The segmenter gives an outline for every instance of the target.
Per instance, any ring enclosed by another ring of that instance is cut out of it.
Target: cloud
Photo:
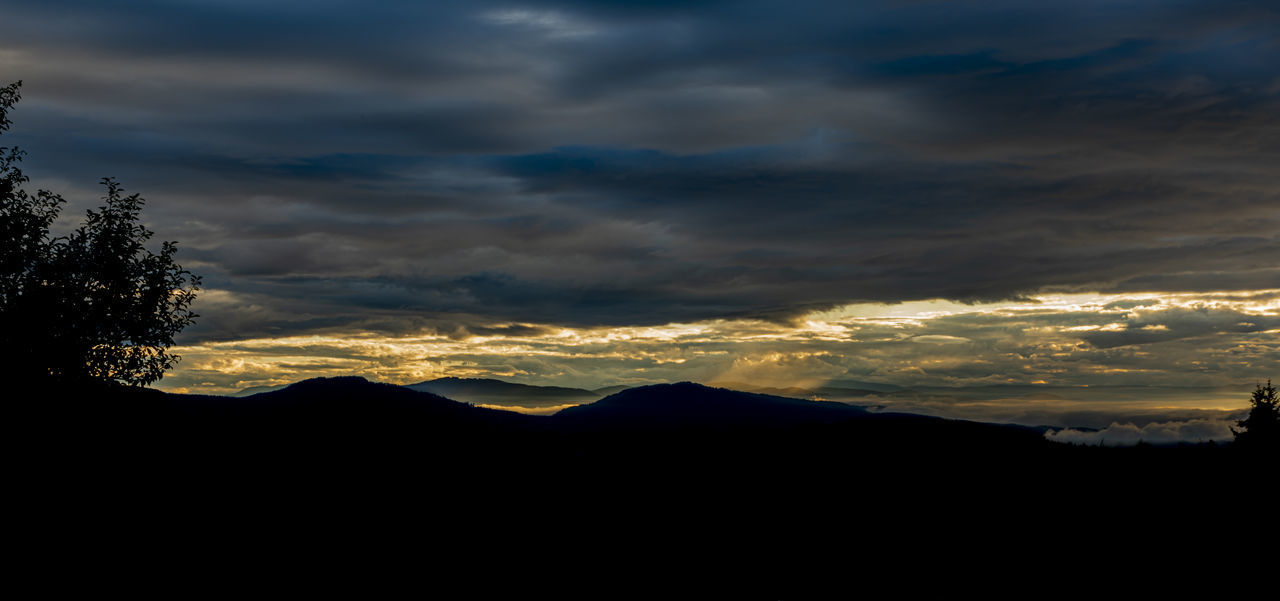
[[[910,341],[918,343],[935,344],[961,344],[970,342],[968,339],[957,336],[935,334],[933,335],[923,335],[910,338]]]
[[[483,314],[405,319],[396,307],[345,316],[326,306],[299,305],[292,314],[262,314],[254,299],[220,292],[214,296],[242,321],[208,321],[176,351],[186,358],[161,386],[233,388],[245,376],[215,367],[211,360],[237,359],[243,365],[300,364],[299,357],[325,357],[350,362],[340,371],[295,367],[275,374],[263,367],[260,378],[329,376],[352,373],[405,384],[435,377],[514,377],[523,382],[593,388],[622,383],[634,384],[684,380],[745,382],[756,385],[819,387],[844,380],[882,382],[921,390],[865,402],[897,410],[1034,425],[1105,427],[1116,419],[1141,425],[1154,420],[1135,401],[1146,399],[1166,417],[1171,406],[1226,410],[1245,406],[1252,381],[1266,379],[1280,360],[1275,331],[1220,331],[1153,344],[1102,348],[1085,342],[1084,335],[1122,326],[1129,310],[1104,307],[1130,304],[1120,295],[1043,296],[1027,301],[972,305],[945,303],[847,306],[787,321],[730,319],[638,326],[558,326],[496,321]],[[1194,308],[1214,304],[1222,318],[1264,318],[1280,308],[1268,294],[1247,297],[1190,295],[1144,297],[1141,307]],[[917,339],[955,342],[910,343]]]
[[[1113,331],[1092,331],[1082,335],[1083,339],[1100,348],[1111,348],[1130,345],[1149,344],[1229,332],[1238,333],[1253,333],[1280,329],[1280,316],[1272,314],[1251,314],[1229,309],[1202,305],[1189,307],[1165,308],[1153,311],[1148,310],[1137,312],[1127,319],[1123,328]]]
[[[1234,439],[1230,428],[1235,422],[1228,420],[1203,420],[1151,423],[1140,427],[1131,423],[1114,423],[1100,430],[1089,431],[1072,429],[1057,430],[1046,433],[1046,438],[1058,442],[1087,445],[1122,446],[1129,446],[1144,442],[1154,444],[1199,443],[1213,441],[1225,443]]]
[[[200,299],[202,320],[183,342],[356,331],[472,331],[473,327],[643,326],[731,318],[794,324],[810,312],[853,304],[941,299],[980,303],[1067,292],[1202,293],[1280,288],[1280,203],[1276,183],[1280,152],[1272,136],[1280,110],[1280,16],[1272,2],[901,3],[619,2],[320,3],[60,3],[0,2],[0,79],[27,80],[9,140],[30,151],[24,169],[40,184],[68,194],[70,215],[97,201],[92,182],[111,174],[150,200],[145,215],[160,237],[182,242],[179,258],[230,297]],[[1266,332],[1275,320],[1189,313],[1081,336],[1122,363],[1124,349],[1209,336]],[[991,337],[929,331],[919,341],[952,335],[995,346]]]

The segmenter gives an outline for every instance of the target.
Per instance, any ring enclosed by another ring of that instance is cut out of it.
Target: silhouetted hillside
[[[124,388],[63,390],[40,408],[40,419],[72,445],[128,452],[160,460],[164,453],[210,461],[263,459],[299,453],[351,457],[383,453],[391,449],[442,449],[473,445],[477,440],[513,438],[543,426],[532,417],[512,412],[476,407],[436,395],[354,377],[309,379],[278,390],[242,397],[168,394],[153,390]]]
[[[293,436],[313,438],[334,434],[376,445],[388,443],[393,437],[412,445],[412,438],[452,439],[529,427],[535,423],[533,418],[516,413],[473,406],[438,395],[389,384],[371,382],[361,377],[311,378],[278,390],[242,397],[208,397],[172,395],[175,407],[193,423],[232,422],[261,431],[268,430],[281,437]]]
[[[259,411],[282,411],[318,414],[337,414],[347,416],[394,417],[409,418],[458,419],[477,422],[490,421],[523,421],[528,418],[511,412],[475,407],[441,395],[389,384],[371,382],[361,377],[312,378],[281,389],[242,397],[241,407]],[[220,408],[235,407],[234,403],[216,402]],[[193,397],[203,399],[212,397]]]
[[[169,394],[147,389],[62,390],[15,407],[35,410],[17,423],[48,452],[97,461],[113,457],[130,464],[236,465],[250,473],[263,474],[263,465],[288,460],[291,470],[330,470],[335,465],[359,466],[364,471],[430,470],[483,475],[494,469],[568,470],[573,473],[609,474],[637,470],[695,479],[706,470],[746,478],[752,473],[816,474],[857,464],[861,474],[903,475],[917,470],[1010,475],[1051,465],[1091,465],[1089,474],[1124,474],[1157,460],[1175,470],[1187,469],[1189,457],[1206,465],[1224,455],[1211,448],[1169,449],[1167,454],[1148,450],[1068,447],[1045,439],[1044,429],[962,421],[908,414],[872,413],[850,405],[741,392],[686,383],[637,387],[549,416],[533,416],[472,406],[433,394],[350,377],[309,379],[279,390],[242,398]]]
[[[632,388],[591,404],[568,408],[551,417],[556,429],[567,432],[606,433],[614,438],[598,438],[596,444],[624,453],[626,444],[642,445],[648,454],[658,452],[643,442],[661,434],[668,451],[700,453],[715,447],[733,447],[741,460],[753,456],[752,462],[804,457],[809,464],[820,464],[840,456],[891,453],[885,465],[925,461],[942,462],[971,453],[1003,455],[1019,462],[1041,452],[1065,447],[1044,439],[1045,429],[964,421],[900,413],[873,413],[844,403],[816,401],[736,391],[686,382]]]
[[[557,423],[574,428],[673,429],[696,428],[730,429],[737,427],[778,427],[811,424],[830,423],[865,415],[865,411],[848,405],[750,393],[711,387],[689,382],[630,388],[590,404],[564,409],[552,417]]]
[[[846,405],[738,392],[686,383],[638,387],[553,416],[533,416],[474,407],[435,395],[353,377],[306,380],[277,391],[240,398],[168,394],[147,389],[61,390],[8,405],[7,410],[33,409],[14,420],[20,469],[31,476],[29,490],[51,491],[62,516],[79,512],[86,503],[154,515],[161,504],[180,518],[231,514],[268,528],[277,517],[325,507],[304,520],[307,529],[319,528],[335,515],[377,517],[394,501],[436,533],[449,527],[469,540],[487,528],[487,540],[499,540],[511,524],[547,523],[553,537],[631,523],[637,531],[704,532],[708,523],[720,524],[722,535],[758,538],[797,532],[826,532],[834,518],[858,525],[858,537],[871,515],[887,529],[964,504],[1002,520],[1010,507],[1061,516],[1095,505],[1098,491],[1159,491],[1205,490],[1256,471],[1228,448],[1119,449],[1065,446],[1046,440],[1040,430],[911,415],[871,413]],[[883,508],[901,508],[900,521],[878,519]],[[266,512],[259,505],[274,499],[277,506]],[[459,518],[459,508],[472,510],[471,519]],[[403,524],[385,525],[393,533]]]

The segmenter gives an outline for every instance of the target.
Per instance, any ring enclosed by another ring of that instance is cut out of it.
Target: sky
[[[1245,406],[1254,382],[1280,376],[1280,12],[1274,1],[1218,0],[643,2],[48,1],[0,2],[0,82],[25,81],[5,144],[23,147],[32,187],[54,190],[69,200],[61,227],[68,228],[103,195],[97,181],[109,175],[148,200],[144,217],[159,239],[179,241],[179,262],[204,278],[196,323],[178,338],[183,361],[157,386],[169,390],[218,393],[321,375],[354,374],[404,384],[447,375],[586,387],[682,380],[804,386],[844,380],[916,385],[1176,386],[1238,389],[1238,398],[1205,400]]]

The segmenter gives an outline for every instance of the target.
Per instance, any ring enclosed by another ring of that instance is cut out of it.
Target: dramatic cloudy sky
[[[1242,386],[1280,371],[1280,9],[1270,0],[572,2],[9,1],[0,0],[0,81],[25,80],[7,144],[25,147],[31,184],[64,194],[71,219],[98,199],[97,179],[110,175],[148,199],[146,218],[161,238],[179,240],[183,265],[205,277],[199,323],[181,337],[186,359],[161,387],[215,392],[321,374],[357,373],[400,383],[445,375],[497,375],[524,382],[593,386],[674,379],[812,382],[851,379],[898,383]]]

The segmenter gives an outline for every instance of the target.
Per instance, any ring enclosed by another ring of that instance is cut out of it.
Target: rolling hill
[[[563,409],[553,417],[558,423],[580,428],[639,429],[705,428],[726,429],[737,427],[775,427],[808,424],[830,423],[867,415],[865,411],[848,405],[736,391],[687,382],[629,388],[593,403]]]

